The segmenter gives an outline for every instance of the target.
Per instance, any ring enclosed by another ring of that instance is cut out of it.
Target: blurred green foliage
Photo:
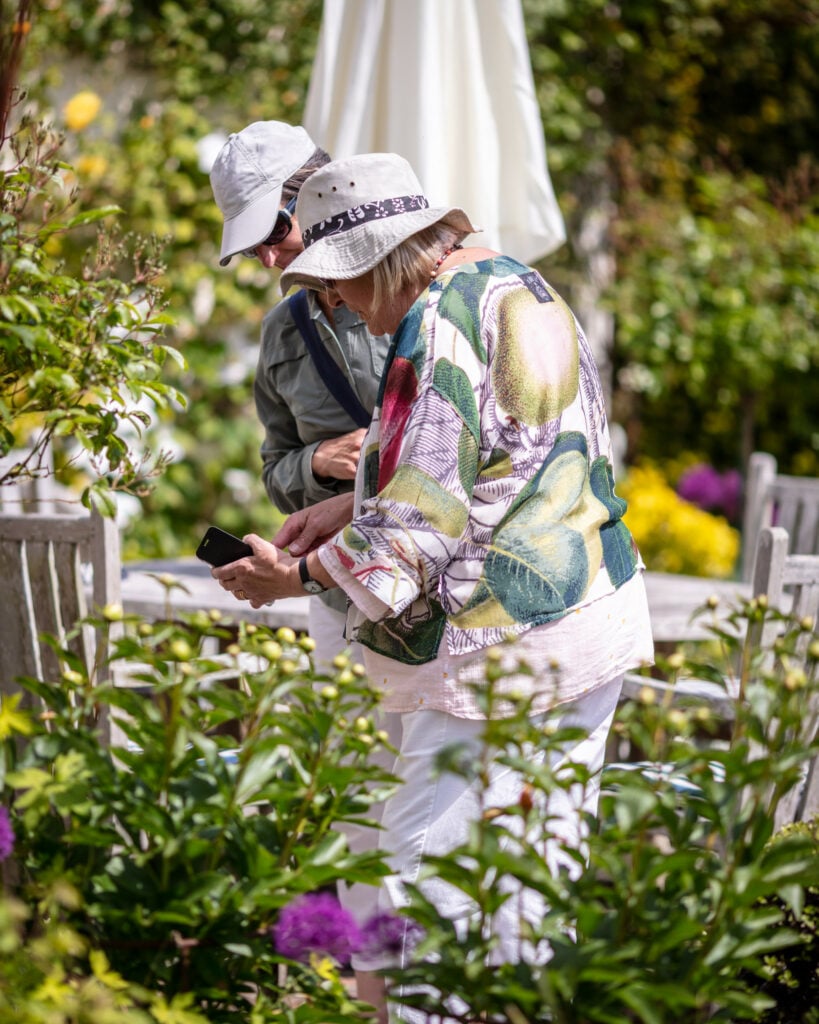
[[[6,163],[0,183],[0,455],[16,452],[0,469],[0,485],[47,472],[49,448],[59,446],[86,505],[114,512],[113,490],[142,491],[147,477],[162,473],[166,456],[139,450],[137,440],[151,421],[144,404],[161,410],[182,397],[160,378],[168,355],[179,358],[177,351],[156,341],[167,323],[155,282],[159,268],[149,246],[100,227],[117,212],[116,207],[78,210],[71,189],[72,168],[59,159],[60,139],[38,123],[24,119],[4,144]],[[88,245],[80,272],[71,275],[55,255],[67,236],[87,238],[88,228],[100,229],[95,245]]]
[[[671,457],[683,448],[716,465],[743,467],[750,449],[762,447],[776,454],[783,472],[816,473],[819,469],[816,303],[809,283],[819,277],[816,214],[819,0],[633,0],[522,0],[550,167],[569,230],[569,244],[544,262],[543,271],[569,298],[590,271],[577,237],[590,208],[601,204],[610,222],[617,277],[604,298],[615,318],[612,410],[628,429],[628,460]],[[160,413],[152,446],[172,448],[176,456],[125,533],[125,555],[146,557],[191,552],[206,523],[214,522],[236,532],[272,532],[279,520],[260,486],[259,428],[250,394],[261,317],[280,298],[275,277],[247,260],[221,270],[217,264],[220,221],[200,159],[200,140],[268,117],[300,122],[321,18],[321,0],[216,0],[204,7],[171,2],[51,0],[35,8],[20,82],[29,90],[27,103],[64,125],[64,104],[76,91],[91,90],[103,98],[101,113],[86,127],[66,133],[65,158],[77,167],[80,199],[87,206],[118,204],[128,229],[160,239],[167,272],[160,283],[175,322],[166,339],[183,351],[190,369],[169,376],[190,398],[188,410]],[[82,259],[66,240],[64,259]],[[3,0],[4,24],[13,5]]]

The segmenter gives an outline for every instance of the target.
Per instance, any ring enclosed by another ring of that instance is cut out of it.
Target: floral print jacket
[[[639,555],[622,518],[627,504],[614,493],[609,436],[600,381],[589,346],[571,310],[537,272],[505,256],[462,265],[434,281],[407,313],[393,338],[371,427],[366,438],[357,483],[357,512],[352,523],[320,551],[320,559],[352,598],[347,634],[377,652],[411,665],[434,660],[444,638],[452,654],[475,651],[565,615],[575,607],[616,590],[641,567]]]

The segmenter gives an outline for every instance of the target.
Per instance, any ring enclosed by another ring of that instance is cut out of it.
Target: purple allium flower
[[[682,498],[705,509],[710,509],[718,506],[722,496],[722,481],[721,474],[710,465],[699,464],[686,471],[681,477],[678,484],[677,491]]]
[[[353,916],[342,907],[334,896],[328,893],[312,893],[298,898],[281,910],[278,921],[271,931],[275,948],[278,953],[289,958],[307,962],[311,953],[330,955],[341,965],[348,963],[351,955],[361,947],[362,933]]]
[[[361,949],[363,956],[370,958],[386,955],[397,957],[405,951],[410,951],[417,943],[423,935],[423,930],[419,924],[407,917],[388,913],[379,913],[368,920],[363,929],[363,941]]]
[[[4,806],[0,806],[0,861],[5,860],[12,853],[15,838],[8,810]]]
[[[685,500],[707,511],[721,513],[731,521],[736,521],[739,511],[741,488],[741,476],[737,470],[730,470],[722,474],[710,465],[699,464],[686,471],[680,478],[677,488],[678,494]]]

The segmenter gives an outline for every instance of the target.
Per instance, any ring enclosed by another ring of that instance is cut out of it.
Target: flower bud
[[[670,726],[679,732],[684,731],[687,725],[687,716],[681,709],[671,709],[668,713],[667,719]]]
[[[276,632],[276,638],[283,644],[295,644],[297,639],[294,631],[289,627],[280,627]]]
[[[110,622],[122,621],[124,614],[122,606],[119,604],[112,603],[105,606],[102,610],[103,617]]]
[[[656,703],[657,697],[656,691],[652,688],[648,686],[643,686],[639,692],[639,698],[642,703],[650,705]]]
[[[282,655],[282,648],[279,643],[273,640],[266,640],[261,646],[261,653],[264,658],[271,662],[278,662]]]
[[[169,646],[169,650],[174,659],[181,661],[186,661],[191,657],[192,651],[190,644],[184,639],[178,638],[171,641]]]
[[[783,683],[786,689],[792,692],[805,687],[807,683],[807,679],[803,670],[794,668],[788,671],[785,675]]]

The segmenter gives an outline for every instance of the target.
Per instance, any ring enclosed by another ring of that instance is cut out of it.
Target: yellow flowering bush
[[[100,97],[94,92],[90,90],[84,90],[75,94],[65,105],[63,110],[66,126],[73,131],[82,131],[92,123],[99,113],[102,103]]]
[[[624,520],[631,531],[647,566],[650,570],[710,577],[730,577],[734,570],[740,547],[740,534],[724,517],[711,514],[680,498],[656,466],[649,464],[629,468],[627,476],[618,483],[617,491],[629,504]]]

